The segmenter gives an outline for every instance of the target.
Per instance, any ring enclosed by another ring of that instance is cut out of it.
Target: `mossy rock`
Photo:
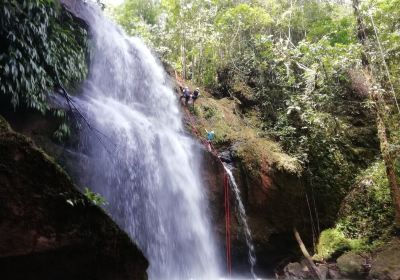
[[[400,238],[396,238],[391,241],[385,245],[378,249],[374,255],[371,265],[371,270],[369,276],[370,279],[379,279],[396,280],[400,279]]]
[[[354,185],[351,190],[342,201],[338,216],[337,226],[342,230],[345,235],[353,238],[364,239],[370,243],[376,240],[384,238],[390,235],[393,230],[394,211],[388,182],[386,173],[386,169],[383,161],[379,160],[374,163],[360,174],[357,184]]]
[[[334,259],[344,252],[350,249],[351,245],[350,241],[346,238],[342,232],[337,229],[327,229],[321,233],[317,247],[317,254],[314,259],[325,260]]]
[[[214,146],[218,149],[225,149],[231,147],[235,158],[242,163],[252,177],[260,177],[261,166],[266,165],[275,169],[299,176],[302,172],[302,167],[297,159],[285,153],[278,143],[270,139],[263,133],[262,124],[259,114],[254,111],[245,113],[241,111],[236,100],[228,98],[214,99],[205,91],[203,96],[198,100],[194,109],[191,109],[191,113],[195,116],[193,123],[198,131],[204,134],[199,136],[205,136],[205,129],[215,131]]]
[[[344,254],[337,259],[337,264],[342,275],[346,277],[358,279],[364,278],[366,273],[365,270],[366,258],[355,252],[351,251]]]
[[[130,239],[128,235],[119,228],[104,211],[92,203],[81,193],[77,189],[66,173],[48,156],[41,150],[37,148],[29,138],[10,130],[6,121],[0,117],[0,263],[1,279],[57,279],[61,280],[78,279],[100,279],[104,280],[119,279],[146,279],[147,261],[141,252]]]

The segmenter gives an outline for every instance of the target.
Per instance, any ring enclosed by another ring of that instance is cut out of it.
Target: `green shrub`
[[[351,249],[351,243],[345,236],[341,231],[335,228],[330,229],[326,229],[321,233],[317,247],[317,254],[316,258],[318,259],[327,260],[338,256],[342,253],[346,251]]]
[[[100,206],[107,204],[105,198],[100,195],[100,194],[93,192],[86,187],[84,193],[87,198],[94,204]]]
[[[203,109],[204,113],[203,113],[205,118],[208,120],[215,116],[217,112],[217,111],[214,107],[204,106]]]

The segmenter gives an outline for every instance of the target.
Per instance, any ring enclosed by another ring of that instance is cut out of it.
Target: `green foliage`
[[[67,123],[63,122],[64,123],[61,123],[57,130],[53,133],[54,137],[57,141],[61,142],[66,139],[70,136],[70,129]]]
[[[337,256],[351,248],[351,244],[349,240],[345,237],[343,233],[337,229],[333,228],[334,229],[327,229],[320,233],[319,241],[317,247],[317,254],[316,258],[323,260],[328,260],[333,257]]]
[[[5,96],[11,103],[13,107],[22,106],[45,113],[48,109],[46,98],[58,84],[57,75],[65,86],[71,88],[84,79],[87,73],[86,58],[86,31],[75,23],[70,14],[60,7],[53,0],[29,0],[17,1],[5,0],[0,5],[0,36],[1,40],[0,47],[0,94]]]
[[[196,106],[190,106],[189,108],[189,112],[194,115],[197,116],[201,115],[200,114],[200,109]]]
[[[363,107],[363,102],[366,98],[359,95],[352,89],[348,72],[359,67],[359,48],[355,45],[346,46],[339,44],[332,45],[330,40],[325,37],[314,43],[305,41],[299,42],[297,49],[290,49],[280,48],[285,57],[279,59],[273,58],[259,69],[265,74],[273,72],[273,76],[266,78],[258,84],[257,99],[261,105],[266,130],[282,143],[285,150],[302,162],[307,174],[309,191],[313,191],[318,198],[317,205],[323,224],[328,224],[335,220],[337,211],[341,201],[354,181],[354,175],[370,161],[377,152],[378,147],[375,132],[371,129],[374,125],[372,113]],[[361,125],[354,117],[356,114],[358,120],[363,120]]]
[[[300,162],[305,175],[307,192],[315,194],[317,207],[323,228],[331,226],[336,219],[341,200],[347,195],[351,186],[356,182],[355,175],[376,160],[379,150],[374,113],[365,88],[365,81],[361,80],[361,48],[356,37],[356,24],[351,5],[337,1],[307,0],[303,1],[257,0],[240,1],[222,0],[164,0],[160,2],[128,0],[116,14],[117,20],[123,24],[130,33],[142,35],[153,46],[163,60],[169,63],[186,78],[210,88],[218,98],[227,97],[239,100],[242,111],[257,110],[262,119],[262,134],[280,142],[285,151]],[[376,77],[383,81],[382,85],[388,92],[391,87],[383,62],[387,62],[395,91],[400,93],[400,46],[398,27],[400,23],[399,0],[365,0],[362,11],[367,25],[368,49],[372,69]],[[216,143],[226,144],[241,137],[231,137],[231,129],[220,116],[221,108],[216,112],[206,106],[202,106],[198,113],[208,121],[213,121],[217,134]],[[398,115],[388,119],[391,140],[398,148],[400,139]],[[384,52],[382,57],[377,39],[381,42]],[[375,38],[374,27],[379,33]],[[394,103],[388,98],[389,107]]]
[[[94,204],[100,206],[105,205],[107,203],[105,199],[100,194],[93,192],[86,187],[84,193],[85,196]]]
[[[217,112],[215,108],[213,107],[206,106],[202,107],[203,111],[203,115],[206,119],[210,119],[215,116]]]
[[[385,167],[382,161],[378,161],[372,165],[362,173],[358,179],[359,181],[344,201],[339,216],[339,220],[336,226],[347,236],[353,238],[361,238],[366,239],[368,243],[389,236],[392,230],[394,214],[390,192]],[[398,172],[400,171],[399,165],[397,166]]]
[[[159,4],[154,1],[130,0],[126,0],[123,5],[114,9],[114,13],[119,24],[125,28],[125,29],[130,35],[142,37],[148,43],[154,47],[153,41],[157,40],[157,28],[154,26],[157,25],[157,17],[159,16],[160,10]]]
[[[106,200],[100,194],[93,192],[87,188],[85,188],[84,193],[84,194],[90,202],[91,203],[98,206],[103,206],[107,204]],[[82,198],[66,198],[66,202],[72,206],[85,206],[87,205],[87,201],[86,201]],[[61,194],[62,196],[66,196],[66,194]]]
[[[320,261],[328,260],[336,258],[342,254],[347,251],[362,252],[368,251],[374,248],[378,243],[372,245],[367,242],[364,238],[351,238],[345,235],[345,234],[340,227],[336,226],[335,228],[330,228],[325,230],[321,232],[317,246],[317,254],[313,258]]]
[[[216,18],[217,31],[223,36],[222,40],[229,43],[219,45],[219,51],[223,53],[227,62],[235,56],[237,57],[243,50],[247,50],[245,46],[250,46],[253,44],[253,40],[262,40],[262,34],[265,33],[272,23],[272,19],[266,11],[260,7],[253,7],[247,4],[240,4],[227,10]]]

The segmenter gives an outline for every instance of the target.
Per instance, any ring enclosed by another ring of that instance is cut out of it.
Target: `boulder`
[[[341,274],[346,277],[358,279],[365,278],[366,274],[367,274],[366,267],[367,261],[366,257],[352,251],[351,251],[344,254],[337,259],[337,264]]]
[[[293,263],[290,263],[285,266],[284,271],[285,279],[304,279],[310,277],[308,268],[300,263],[296,262]]]
[[[41,150],[36,147],[30,139],[12,131],[0,115],[0,275],[0,279],[111,279],[147,279],[146,270],[148,266],[148,262],[141,252],[125,233],[98,207],[91,203],[84,195],[79,192],[64,171],[48,156]]]
[[[368,278],[371,279],[400,280],[400,238],[395,238],[380,248],[373,254],[373,258],[371,264],[371,269]]]

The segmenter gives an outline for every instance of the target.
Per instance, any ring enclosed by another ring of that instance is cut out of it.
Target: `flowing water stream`
[[[150,262],[148,273],[150,279],[216,279],[220,274],[215,244],[208,219],[207,204],[199,175],[199,157],[194,148],[195,142],[189,137],[185,135],[176,97],[161,66],[146,46],[137,38],[128,37],[115,25],[103,16],[98,8],[92,7],[87,9],[92,39],[91,62],[88,80],[84,86],[81,97],[74,99],[80,111],[83,112],[92,127],[85,129],[81,136],[82,150],[90,156],[92,164],[87,165],[88,186],[94,191],[104,196],[107,202],[106,209],[114,219],[136,242]]]
[[[247,247],[248,247],[248,259],[252,276],[256,279],[257,277],[254,271],[254,267],[256,263],[256,258],[250,229],[248,225],[246,212],[243,203],[241,199],[240,191],[238,187],[234,176],[232,172],[232,167],[223,161],[223,165],[226,172],[228,174],[230,186],[234,196],[238,211],[238,217],[239,223],[243,229],[243,231]]]

